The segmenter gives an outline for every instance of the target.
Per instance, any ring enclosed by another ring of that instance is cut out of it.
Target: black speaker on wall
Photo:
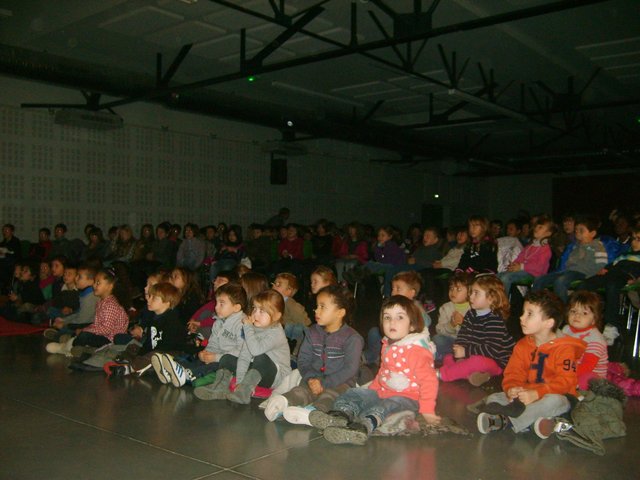
[[[271,157],[270,183],[273,185],[283,185],[287,184],[287,158],[279,158]]]

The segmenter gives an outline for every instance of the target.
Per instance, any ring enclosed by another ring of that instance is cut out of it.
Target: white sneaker
[[[151,357],[151,364],[159,380],[162,384],[166,384],[171,383],[171,377],[168,371],[163,367],[161,359],[163,354],[155,353]]]
[[[617,338],[621,335],[620,334],[617,327],[608,323],[604,328],[603,332],[603,336],[606,340],[607,346],[612,346]]]
[[[269,421],[273,421],[282,415],[284,410],[288,407],[288,400],[282,395],[272,395],[269,399],[266,407],[264,412],[266,417]]]
[[[174,359],[171,355],[165,354],[161,356],[161,362],[163,367],[169,373],[171,382],[175,388],[183,387],[186,383],[187,379],[186,370],[177,362]]]
[[[62,350],[62,344],[57,342],[51,342],[46,345],[45,348],[48,353],[56,354],[60,354],[63,353]]]
[[[292,424],[306,425],[311,426],[309,419],[309,415],[311,411],[315,410],[315,407],[310,406],[304,407],[291,406],[284,409],[282,413],[283,416],[286,421]]]

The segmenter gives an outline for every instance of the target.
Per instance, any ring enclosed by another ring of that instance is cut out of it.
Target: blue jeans
[[[456,340],[455,338],[447,335],[437,334],[432,338],[432,340],[436,346],[436,352],[435,359],[439,361],[443,359],[445,355],[454,353],[452,347]]]
[[[387,416],[400,411],[408,411],[418,412],[419,408],[418,402],[409,398],[400,395],[387,398],[380,398],[376,391],[365,388],[352,388],[337,398],[334,403],[333,410],[342,411],[354,419],[359,418],[363,419],[368,416],[372,416],[376,418],[378,426],[382,424]]]
[[[382,336],[379,327],[376,326],[371,328],[368,332],[367,337],[367,346],[363,353],[365,360],[367,364],[373,364],[378,365],[380,362],[382,342]]]
[[[284,325],[285,336],[289,339],[298,341],[302,341],[304,337],[304,329],[305,329],[304,325],[292,323],[293,324],[288,324]]]
[[[499,279],[501,280],[504,286],[507,296],[510,294],[511,286],[512,284],[526,279],[533,276],[523,270],[519,271],[513,272],[502,272],[498,274]]]
[[[552,273],[538,277],[534,282],[532,287],[532,291],[536,291],[544,289],[547,285],[551,284],[554,292],[562,301],[566,303],[568,299],[568,289],[571,283],[577,280],[581,280],[585,278],[585,274],[575,271],[567,270],[565,271]]]

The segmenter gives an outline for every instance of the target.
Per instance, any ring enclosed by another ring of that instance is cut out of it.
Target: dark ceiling
[[[78,89],[79,105],[89,109],[118,112],[118,105],[149,100],[177,109],[255,123],[280,129],[284,140],[301,144],[310,139],[329,138],[356,142],[389,150],[388,156],[371,160],[407,166],[425,166],[450,175],[484,175],[605,170],[617,171],[637,168],[640,156],[640,1],[636,0],[424,0],[73,0],[0,1],[0,73]],[[25,107],[66,108],[70,105],[48,105],[48,98],[24,98]]]

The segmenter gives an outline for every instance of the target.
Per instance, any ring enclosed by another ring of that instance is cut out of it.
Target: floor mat
[[[45,330],[47,328],[44,326],[39,326],[9,321],[2,317],[0,317],[0,336],[8,336],[29,335],[39,333]]]

